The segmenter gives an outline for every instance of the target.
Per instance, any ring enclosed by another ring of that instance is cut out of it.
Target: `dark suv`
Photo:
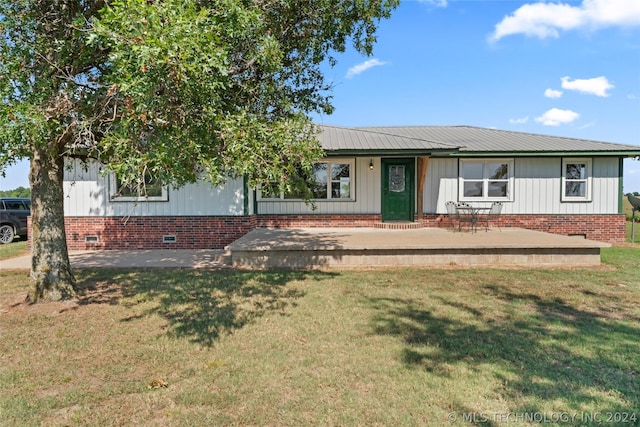
[[[16,235],[26,239],[28,233],[27,226],[27,218],[30,214],[30,209],[31,203],[30,199],[22,198],[0,198],[0,243],[3,244],[11,243]]]

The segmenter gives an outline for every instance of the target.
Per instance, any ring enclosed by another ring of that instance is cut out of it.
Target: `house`
[[[292,196],[263,189],[250,189],[241,179],[231,180],[219,188],[202,181],[181,188],[157,187],[154,193],[144,199],[118,191],[116,177],[100,175],[98,166],[71,165],[65,176],[65,220],[69,249],[147,249],[170,248],[180,249],[221,248],[255,228],[270,227],[445,227],[446,201],[468,201],[478,206],[488,206],[494,201],[503,201],[502,227],[518,227],[609,242],[624,241],[625,221],[621,205],[623,158],[640,156],[640,147],[586,140],[463,126],[380,127],[356,128],[321,126],[320,140],[327,156],[314,166],[313,207]]]

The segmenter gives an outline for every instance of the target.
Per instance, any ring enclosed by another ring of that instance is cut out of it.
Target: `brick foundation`
[[[156,216],[150,217],[65,217],[65,225],[69,250],[160,249],[221,249],[255,228],[374,227],[382,222],[380,214],[351,215],[309,214],[301,215],[214,216],[173,217]],[[613,214],[609,215],[501,215],[497,221],[491,220],[491,227],[517,227],[563,235],[580,235],[592,240],[608,242],[624,242],[626,237],[626,225],[624,215]],[[446,215],[424,214],[421,220],[424,227],[449,227]],[[175,242],[167,243],[163,242],[163,236],[175,236]],[[97,242],[88,242],[87,237],[97,236]]]
[[[255,228],[255,217],[229,216],[204,216],[174,217],[155,216],[151,217],[132,217],[128,218],[114,217],[65,217],[65,222],[68,250],[91,250],[102,249],[106,250],[123,249],[218,249],[222,248]],[[175,236],[175,242],[167,243],[163,242],[163,236]],[[85,241],[88,236],[97,236],[97,241],[93,242]]]
[[[358,228],[363,227],[374,227],[375,224],[382,222],[382,218],[380,214],[358,214],[354,215],[342,214],[317,214],[295,215],[265,215],[261,214],[257,216],[256,225],[259,228],[307,228],[334,227],[339,228],[354,227]]]
[[[516,227],[562,235],[579,235],[591,240],[607,242],[624,242],[626,238],[626,220],[623,214],[596,214],[592,215],[500,215],[499,220],[491,220],[490,227]],[[446,215],[439,215],[427,214],[423,216],[422,221],[425,227],[447,227],[449,223]],[[481,222],[478,227],[485,226]]]

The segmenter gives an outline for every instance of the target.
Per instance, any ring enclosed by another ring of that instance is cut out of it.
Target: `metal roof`
[[[415,136],[396,134],[392,132],[386,132],[374,130],[320,125],[321,132],[318,137],[324,149],[329,152],[368,152],[366,153],[399,151],[406,152],[418,152],[427,153],[437,151],[456,152],[460,146],[454,144],[432,141],[423,136],[413,137]]]
[[[468,126],[417,126],[395,127],[365,127],[349,128],[321,125],[320,140],[324,149],[329,152],[356,152],[360,151],[371,152],[411,151],[437,154],[480,155],[520,154],[525,155],[556,155],[565,153],[634,156],[640,155],[640,146],[636,146],[573,138],[508,131]]]

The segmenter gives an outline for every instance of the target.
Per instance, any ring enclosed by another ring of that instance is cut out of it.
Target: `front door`
[[[414,221],[414,159],[382,159],[382,221]]]

